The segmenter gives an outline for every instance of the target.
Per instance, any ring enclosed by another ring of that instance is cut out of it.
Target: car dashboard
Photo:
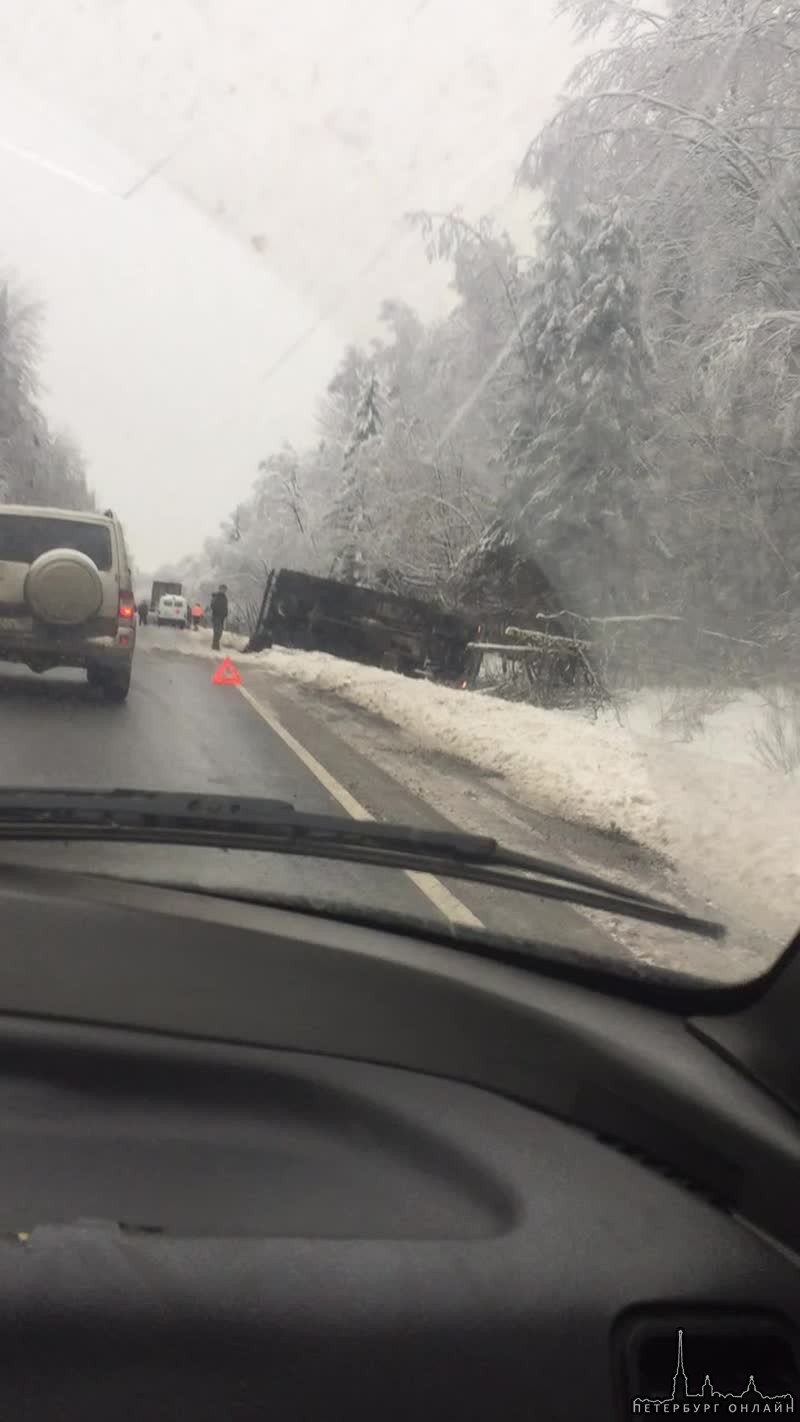
[[[800,1280],[792,1201],[799,1200],[797,1116],[687,1025],[687,1015],[600,986],[375,929],[164,888],[6,866],[0,869],[3,918],[0,1115],[4,1169],[0,1178],[0,1328],[5,1345],[0,1400],[8,1417],[334,1418],[616,1419],[706,1400],[724,1410],[762,1399],[800,1406],[797,1341]]]

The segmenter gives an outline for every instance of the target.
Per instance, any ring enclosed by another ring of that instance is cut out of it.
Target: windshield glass
[[[24,854],[273,899],[495,937],[727,982],[760,975],[800,925],[800,216],[796,113],[800,79],[800,9],[796,5],[624,0],[392,0],[301,0],[279,13],[257,0],[8,0],[0,18],[0,173],[5,199],[0,255],[0,793],[3,786],[133,788],[272,797],[300,810],[466,831],[636,889],[728,926],[716,943],[633,918],[427,872],[192,847],[30,844]],[[88,555],[102,579],[78,560],[30,566],[53,546]],[[106,516],[105,525],[58,518],[58,510]]]
[[[50,517],[32,517],[21,514],[4,514],[0,510],[0,562],[13,562],[29,565],[42,554],[53,549],[66,548],[76,550],[90,557],[100,571],[109,571],[112,560],[111,540],[108,528],[104,525]]]

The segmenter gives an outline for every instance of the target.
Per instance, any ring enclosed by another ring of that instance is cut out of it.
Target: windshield
[[[0,509],[0,562],[12,562],[29,565],[42,554],[53,549],[66,548],[76,550],[90,557],[100,571],[109,571],[112,561],[112,546],[108,528],[100,524],[43,516],[33,517],[22,514],[3,514]]]
[[[392,0],[301,0],[278,14],[258,0],[8,0],[0,19],[0,173],[5,199],[0,255],[0,786],[132,788],[272,797],[302,810],[471,832],[661,898],[729,928],[724,942],[709,942],[631,917],[399,869],[187,846],[28,844],[28,858],[81,865],[429,927],[467,926],[475,934],[729,982],[762,974],[800,926],[800,180],[797,161],[800,6],[722,1],[557,0]],[[81,560],[35,561],[52,547],[87,554],[100,578]]]

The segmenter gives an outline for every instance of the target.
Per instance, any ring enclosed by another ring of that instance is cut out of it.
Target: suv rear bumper
[[[29,665],[33,663],[48,666],[68,666],[85,668],[90,665],[107,665],[121,668],[132,661],[136,639],[134,627],[122,627],[114,634],[78,635],[74,632],[38,625],[34,622],[32,629],[16,631],[0,627],[0,661],[10,661]]]

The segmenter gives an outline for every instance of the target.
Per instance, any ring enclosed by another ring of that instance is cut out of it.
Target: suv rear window
[[[43,553],[54,548],[67,548],[79,551],[90,557],[100,571],[110,571],[112,567],[112,547],[109,528],[105,525],[66,519],[0,513],[0,561],[30,564]]]

